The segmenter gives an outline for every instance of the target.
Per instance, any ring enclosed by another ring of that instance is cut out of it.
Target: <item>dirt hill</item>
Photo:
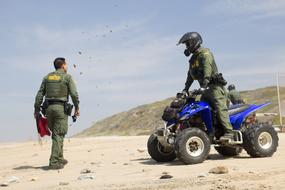
[[[116,135],[147,135],[151,133],[155,128],[159,126],[163,126],[163,122],[161,118],[164,108],[170,103],[173,98],[168,98],[168,99],[140,106],[137,107],[125,112],[122,112],[99,121],[89,128],[83,131],[76,136],[80,137],[91,136]],[[246,100],[247,103],[253,104],[257,104],[267,102],[272,102],[272,104],[261,111],[263,112],[278,113],[278,105],[276,87],[272,86],[273,87],[260,88],[260,89],[244,91],[241,92],[242,97]],[[282,88],[281,91],[282,97],[281,95],[282,100],[285,100],[285,88]]]

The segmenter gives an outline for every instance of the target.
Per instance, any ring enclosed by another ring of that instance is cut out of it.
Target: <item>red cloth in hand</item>
[[[51,134],[51,133],[48,127],[48,122],[47,118],[43,117],[39,117],[37,124],[38,133],[39,133],[41,137],[43,137],[47,135],[48,136],[52,135]]]

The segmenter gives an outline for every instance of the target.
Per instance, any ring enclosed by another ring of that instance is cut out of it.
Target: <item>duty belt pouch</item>
[[[72,104],[66,102],[64,105],[64,111],[66,115],[71,116],[72,112],[73,106]]]

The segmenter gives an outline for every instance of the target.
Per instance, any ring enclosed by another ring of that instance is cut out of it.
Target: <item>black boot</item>
[[[68,162],[68,160],[64,159],[61,161],[59,162],[65,166]]]
[[[55,165],[49,165],[49,170],[57,170],[65,168],[64,167],[64,165],[62,164],[59,164]]]

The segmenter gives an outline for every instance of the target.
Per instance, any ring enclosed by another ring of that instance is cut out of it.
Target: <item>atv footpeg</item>
[[[235,130],[233,130],[233,137],[229,137],[225,136],[221,137],[219,141],[223,143],[232,144],[232,145],[237,144],[242,144],[243,142],[242,134],[241,131]]]

